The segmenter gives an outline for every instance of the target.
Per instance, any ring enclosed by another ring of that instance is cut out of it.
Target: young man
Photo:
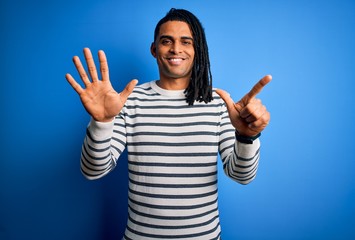
[[[79,95],[86,110],[92,116],[83,145],[81,159],[81,170],[88,179],[97,179],[109,173],[116,165],[116,161],[127,145],[128,157],[129,185],[128,218],[124,239],[219,239],[221,234],[217,198],[217,155],[220,154],[225,173],[239,183],[246,184],[254,179],[258,165],[260,141],[258,137],[269,121],[271,115],[255,96],[271,80],[270,76],[263,77],[240,101],[235,103],[225,91],[212,89],[212,84],[206,38],[200,22],[194,15],[185,10],[171,9],[165,17],[160,20],[155,29],[154,40],[151,46],[151,53],[156,58],[160,76],[159,80],[136,86],[137,80],[132,80],[121,93],[117,93],[110,84],[107,61],[103,51],[99,51],[100,70],[103,80],[99,79],[90,49],[84,49],[84,55],[87,63],[91,82],[78,57],[73,58],[74,63],[85,86],[85,90],[76,82],[70,74],[66,75],[67,80]]]

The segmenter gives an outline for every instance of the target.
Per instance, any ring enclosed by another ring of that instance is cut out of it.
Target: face
[[[194,50],[192,34],[188,24],[184,22],[178,21],[168,21],[160,26],[159,34],[158,35],[151,47],[151,53],[157,60],[160,76],[161,81],[172,79],[176,80],[177,79],[182,80],[187,82],[190,80],[194,59],[195,52]]]

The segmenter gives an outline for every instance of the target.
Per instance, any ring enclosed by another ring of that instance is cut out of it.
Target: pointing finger
[[[271,81],[272,77],[271,75],[267,75],[264,77],[256,84],[254,86],[241,100],[244,104],[245,105],[251,101],[258,93],[260,93],[264,86],[265,86]]]

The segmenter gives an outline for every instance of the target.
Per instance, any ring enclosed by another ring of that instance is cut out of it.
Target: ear
[[[150,49],[151,53],[154,58],[156,58],[156,46],[154,42],[152,42]]]

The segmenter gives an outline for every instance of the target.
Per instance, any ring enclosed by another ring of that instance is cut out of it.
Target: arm
[[[252,144],[248,144],[242,143],[236,140],[235,135],[235,130],[231,123],[229,118],[227,109],[224,107],[221,118],[221,125],[220,134],[219,149],[224,171],[227,176],[241,184],[247,184],[251,182],[256,176],[258,166],[259,158],[260,142],[257,138]]]
[[[86,136],[82,147],[81,160],[81,170],[84,176],[89,179],[92,180],[100,178],[104,176],[108,173],[113,170],[116,165],[117,160],[125,148],[126,142],[126,132],[123,118],[119,115],[112,122],[98,122],[93,119],[92,118],[87,128]]]
[[[235,139],[236,134],[245,138],[256,139],[250,143],[243,143],[237,140],[233,140],[233,144],[229,140],[229,144],[222,150],[230,153],[228,154],[222,152],[221,156],[226,174],[242,184],[250,183],[255,177],[259,158],[260,142],[258,138],[259,135],[268,124],[270,120],[270,114],[260,100],[255,98],[257,94],[261,91],[263,87],[271,81],[271,76],[268,75],[263,78],[239,101],[235,103],[228,93],[222,90],[218,90],[216,91],[224,101],[228,111],[223,112],[222,119],[228,119],[234,128],[232,131],[231,129],[225,130],[221,129],[221,133],[228,133],[231,135],[227,137],[220,136],[223,138]],[[222,121],[223,126],[227,127],[229,124]]]
[[[67,81],[78,94],[85,109],[91,115],[92,119],[87,129],[87,132],[82,149],[81,160],[81,169],[84,175],[90,179],[96,179],[105,175],[115,167],[116,161],[123,150],[125,145],[125,126],[123,117],[119,115],[128,97],[131,93],[138,80],[132,80],[121,93],[117,93],[113,88],[109,79],[108,65],[105,53],[100,50],[98,54],[100,65],[100,71],[102,80],[99,80],[95,64],[90,49],[84,48],[84,54],[89,74],[88,76],[78,56],[74,56],[73,61],[75,66],[85,87],[84,89],[74,79],[70,74],[66,74]]]

